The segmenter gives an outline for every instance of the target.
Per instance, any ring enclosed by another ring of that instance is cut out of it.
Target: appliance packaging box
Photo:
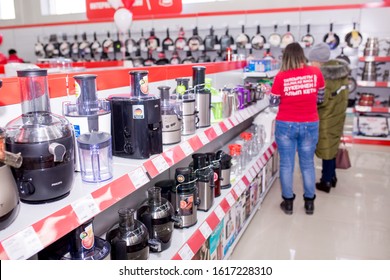
[[[213,232],[209,237],[208,239],[210,258],[212,260],[222,260],[223,256],[223,233],[224,223],[225,222],[221,221]]]
[[[235,207],[231,207],[224,217],[223,236],[223,251],[224,257],[234,242],[236,235],[236,209]]]
[[[210,246],[209,239],[207,239],[202,245],[200,249],[198,251],[193,257],[192,260],[209,260],[211,259],[210,250]]]
[[[256,179],[251,183],[250,190],[250,195],[251,211],[251,213],[257,204],[258,200],[258,193],[259,189],[258,182]]]
[[[244,191],[238,199],[236,203],[235,202],[236,214],[236,223],[237,233],[240,231],[244,223],[246,218],[245,209],[246,196]]]

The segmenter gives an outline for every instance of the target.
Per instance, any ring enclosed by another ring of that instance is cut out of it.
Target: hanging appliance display
[[[198,112],[198,116],[199,120],[197,124],[197,128],[208,127],[211,123],[210,118],[211,120],[211,94],[209,90],[205,86],[205,75],[206,67],[202,66],[193,66],[193,89],[195,93],[196,99],[196,108]]]
[[[15,220],[18,215],[20,206],[18,193],[16,184],[14,178],[10,169],[9,165],[18,168],[21,166],[22,158],[19,154],[15,154],[5,151],[5,130],[0,127],[0,175],[1,181],[0,204],[0,231],[6,228]]]
[[[170,247],[172,239],[172,235],[174,227],[173,219],[174,211],[173,207],[169,201],[161,196],[161,188],[157,187],[152,187],[148,189],[148,196],[147,200],[143,202],[140,206],[137,211],[137,219],[143,223],[147,227],[149,234],[149,246],[151,252],[161,252],[165,250]]]
[[[102,260],[106,258],[110,252],[111,247],[109,243],[105,240],[94,235],[93,219],[90,219],[79,226],[71,232],[37,254],[40,260]]]
[[[22,112],[21,116],[9,122],[6,127],[6,150],[16,154],[20,152],[23,157],[23,162],[21,167],[17,169],[13,168],[12,170],[15,177],[21,200],[27,203],[44,203],[58,200],[68,195],[72,187],[74,167],[74,139],[72,127],[65,117],[51,113],[48,91],[47,70],[39,69],[30,69],[17,71],[20,87]]]
[[[75,92],[76,100],[74,104],[69,101],[63,103],[63,114],[73,126],[75,138],[77,139],[80,135],[94,131],[98,131],[107,133],[111,133],[111,116],[110,105],[108,101],[98,99],[96,84],[96,80],[97,76],[92,74],[84,74],[80,75],[77,75],[73,77],[75,81]],[[79,151],[77,147],[77,142],[76,140],[75,159],[75,170],[80,172],[80,164]]]
[[[111,136],[109,133],[94,131],[80,135],[77,139],[77,145],[79,150],[80,168],[82,180],[86,182],[90,182],[95,183],[105,181],[110,179],[113,177],[112,156],[111,140]]]
[[[161,86],[157,88],[160,90],[161,105],[162,123],[162,141],[163,145],[168,145],[178,143],[181,141],[182,119],[180,115],[180,109],[178,104],[175,99],[171,99],[169,89],[170,91],[170,86]]]
[[[195,95],[193,91],[189,89],[189,78],[176,78],[177,86],[175,90],[178,97],[179,102],[181,102],[182,122],[182,135],[190,135],[196,133],[196,125],[199,120],[197,115],[196,106],[196,102]]]
[[[157,154],[162,153],[162,125],[160,99],[149,93],[148,82],[148,71],[130,71],[130,97],[116,96],[109,97],[112,112],[111,127],[113,155],[121,157],[140,159],[148,158],[153,154]]]
[[[175,213],[178,219],[175,221],[174,226],[178,228],[185,228],[193,226],[197,223],[197,208],[199,204],[198,192],[196,185],[196,178],[193,177],[193,172],[192,168],[188,167],[181,167],[176,169],[175,174],[176,185],[171,192],[171,202],[175,209]]]
[[[207,158],[206,154],[196,153],[192,154],[193,164],[193,171],[196,178],[196,184],[198,192],[199,202],[198,210],[207,211],[211,208],[214,202],[214,196],[215,198],[214,191],[214,174],[213,170],[207,163]]]
[[[148,243],[149,237],[148,230],[143,223],[135,219],[135,210],[126,208],[123,208],[118,210],[119,218],[119,223],[113,226],[106,234],[106,240],[111,244],[111,255],[110,253],[111,260],[147,260],[149,256],[149,248]]]

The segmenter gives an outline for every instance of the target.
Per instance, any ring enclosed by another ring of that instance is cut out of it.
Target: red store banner
[[[128,4],[134,2],[131,9],[130,9],[134,17],[141,16],[145,16],[167,14],[177,14],[181,13],[182,9],[182,0],[116,0],[86,0],[86,13],[88,19],[108,19],[114,17],[115,10],[110,3],[114,3],[118,6],[123,7],[128,6]]]

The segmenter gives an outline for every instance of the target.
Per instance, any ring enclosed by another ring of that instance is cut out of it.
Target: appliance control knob
[[[35,188],[32,182],[25,180],[27,181],[21,181],[18,187],[20,192],[21,196],[28,196],[34,194],[35,190]]]
[[[66,152],[66,148],[64,145],[57,143],[51,143],[49,146],[49,151],[53,156],[54,154],[54,162],[62,162],[64,158],[64,156]]]

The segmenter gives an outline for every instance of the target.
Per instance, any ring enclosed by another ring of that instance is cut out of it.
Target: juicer
[[[180,114],[180,110],[179,103],[177,103],[175,99],[171,99],[169,89],[170,91],[170,86],[161,86],[157,88],[160,90],[161,105],[162,123],[162,141],[163,145],[168,145],[178,143],[181,141],[182,123],[182,118]]]
[[[202,66],[193,66],[193,89],[195,93],[196,99],[196,109],[198,112],[198,116],[199,120],[197,124],[197,128],[207,127],[211,125],[211,94],[209,90],[205,86],[205,75],[206,67]]]

